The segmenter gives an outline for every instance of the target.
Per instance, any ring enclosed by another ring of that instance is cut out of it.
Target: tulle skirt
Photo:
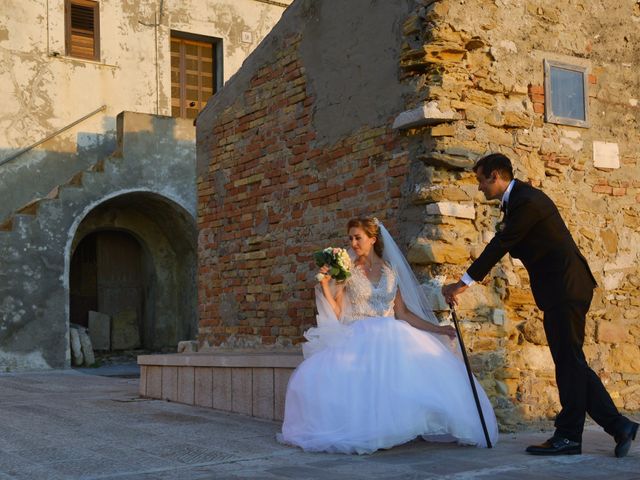
[[[350,324],[341,340],[313,354],[294,371],[288,385],[282,434],[278,436],[279,441],[300,447],[304,450],[364,454],[401,444],[420,436],[430,441],[443,441],[485,447],[486,443],[464,363],[434,336],[393,318],[376,317],[363,319]],[[482,387],[476,382],[477,388],[492,444],[496,442],[498,435],[497,422],[491,405]]]

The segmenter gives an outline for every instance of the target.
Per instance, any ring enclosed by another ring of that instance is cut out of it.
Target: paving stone
[[[347,479],[351,480],[472,479],[597,479],[610,477],[622,480],[640,480],[640,448],[635,444],[629,457],[617,460],[613,455],[613,441],[597,427],[588,426],[584,434],[583,455],[568,457],[535,457],[524,455],[523,450],[527,445],[547,439],[551,432],[524,432],[503,435],[495,449],[480,449],[418,440],[387,450],[361,456],[304,452],[297,448],[281,445],[275,439],[280,423],[159,400],[135,401],[138,383],[130,379],[100,377],[76,372],[51,372],[46,374],[0,375],[0,478],[41,479],[168,479],[194,480],[207,479]],[[67,447],[71,438],[75,446]]]
[[[110,350],[111,341],[110,336],[110,317],[107,315],[99,312],[89,311],[88,314],[88,327],[89,333],[94,350],[103,350],[107,351]]]

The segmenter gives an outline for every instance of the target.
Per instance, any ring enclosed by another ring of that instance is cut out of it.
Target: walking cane
[[[450,305],[452,316],[459,343],[468,375],[476,405],[488,448],[492,448],[492,447],[482,409],[480,403],[479,398],[473,377],[470,365],[460,330],[458,323],[457,315],[453,303],[448,304]]]

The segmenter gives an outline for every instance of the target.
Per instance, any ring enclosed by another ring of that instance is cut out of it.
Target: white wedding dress
[[[313,330],[307,336],[311,341],[305,353],[311,354],[293,373],[288,385],[282,434],[277,437],[281,442],[298,446],[307,451],[319,451],[364,454],[401,444],[420,436],[430,441],[456,442],[468,445],[487,446],[463,361],[435,336],[394,318],[393,306],[398,284],[394,270],[385,265],[379,282],[375,286],[358,266],[353,268],[351,277],[346,281],[344,295],[349,317],[342,319],[341,329],[322,342],[314,339]],[[482,387],[476,383],[492,445],[497,441],[498,428],[493,409]]]

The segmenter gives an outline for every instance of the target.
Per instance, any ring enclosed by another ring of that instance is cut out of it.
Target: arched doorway
[[[196,248],[197,234],[193,217],[180,206],[160,195],[149,192],[133,192],[108,199],[91,210],[80,223],[73,238],[69,263],[69,322],[87,326],[89,311],[108,318],[112,351],[142,348],[148,351],[173,351],[180,340],[195,339],[197,329]]]
[[[106,315],[111,319],[108,339],[102,338],[99,347],[111,350],[121,350],[151,347],[150,339],[145,338],[149,329],[144,327],[151,321],[144,305],[150,302],[146,295],[152,291],[153,267],[148,254],[138,240],[131,234],[125,231],[111,230],[104,230],[88,234],[78,245],[71,260],[70,277],[70,323],[89,327],[89,312],[94,311]]]

